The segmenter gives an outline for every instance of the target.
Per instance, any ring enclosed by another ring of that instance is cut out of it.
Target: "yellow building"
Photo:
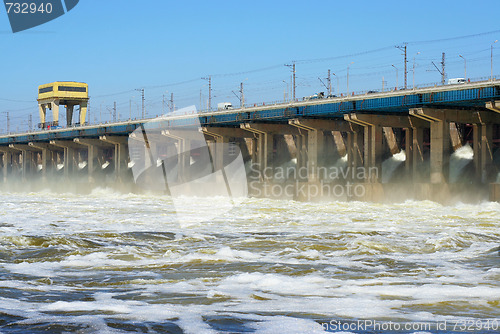
[[[76,82],[66,82],[61,81],[38,86],[38,99],[40,118],[41,127],[45,128],[51,125],[55,126],[59,125],[59,106],[62,105],[66,106],[67,126],[71,126],[72,122],[74,106],[76,105],[80,106],[79,124],[84,126],[89,98],[88,95],[88,86],[86,83]],[[46,123],[46,112],[48,108],[52,111],[53,119],[53,123]]]

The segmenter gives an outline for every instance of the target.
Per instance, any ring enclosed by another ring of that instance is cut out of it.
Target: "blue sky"
[[[447,78],[464,77],[464,61],[459,54],[467,58],[467,76],[473,79],[490,76],[490,47],[495,40],[500,39],[500,26],[492,13],[500,12],[500,0],[464,1],[289,1],[210,1],[108,0],[104,1],[80,0],[79,5],[62,17],[28,31],[12,34],[4,7],[0,11],[1,74],[0,87],[0,112],[10,111],[12,129],[25,130],[29,113],[37,124],[36,94],[38,85],[59,80],[88,82],[91,97],[90,122],[109,121],[111,107],[116,100],[121,118],[136,117],[140,106],[140,94],[133,89],[145,87],[146,107],[149,116],[159,115],[169,107],[163,104],[163,96],[173,92],[177,108],[195,104],[198,109],[206,107],[208,92],[207,82],[200,79],[212,74],[213,106],[218,102],[229,101],[236,105],[240,82],[244,82],[246,103],[281,100],[290,95],[290,70],[283,65],[296,61],[297,71],[297,98],[325,90],[318,77],[325,79],[329,68],[336,76],[331,77],[335,94],[346,93],[347,66],[352,62],[349,71],[350,91],[380,90],[389,87],[402,86],[404,81],[403,56],[395,46],[408,42],[408,87],[413,85],[413,66],[415,62],[415,84],[420,85],[442,80],[431,62],[439,66],[442,51],[446,53]],[[494,74],[500,74],[500,42],[494,45]],[[4,131],[5,114],[0,114],[0,132]]]

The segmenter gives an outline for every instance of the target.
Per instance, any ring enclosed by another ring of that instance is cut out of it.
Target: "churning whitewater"
[[[45,192],[25,194],[0,193],[0,333],[40,333],[44,332],[117,333],[139,332],[162,333],[318,333],[326,331],[371,332],[366,324],[401,326],[412,324],[413,328],[402,332],[432,332],[446,322],[448,332],[458,332],[463,324],[489,325],[492,334],[499,325],[500,275],[500,203],[442,205],[427,201],[408,201],[398,204],[379,204],[355,202],[311,203],[262,199],[247,199],[223,216],[209,222],[199,223],[203,211],[191,212],[189,207],[176,206],[175,210],[184,210],[184,217],[192,215],[192,221],[178,222],[170,197],[164,196],[121,194],[99,189],[86,196]],[[218,198],[200,199],[208,211],[218,206]]]

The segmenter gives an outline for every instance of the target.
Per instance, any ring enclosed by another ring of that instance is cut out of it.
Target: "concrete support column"
[[[114,160],[113,158],[115,174],[118,181],[123,181],[124,174],[127,169],[127,163],[129,159],[128,152],[128,137],[122,136],[100,136],[99,139],[103,142],[110,144],[114,146]]]
[[[349,168],[354,171],[359,167],[363,165],[363,140],[364,130],[361,126],[353,124],[351,127],[351,131],[347,133],[347,144],[348,166]],[[353,175],[350,172],[349,175]]]
[[[63,148],[64,152],[64,177],[68,179],[74,174],[75,168],[77,164],[76,157],[76,152],[81,146],[76,144],[72,141],[53,140],[49,142],[52,145]]]
[[[383,134],[382,127],[378,125],[372,125],[364,128],[365,135],[364,138],[365,145],[364,146],[364,167],[366,168],[366,172],[370,182],[378,182],[381,175],[382,165],[383,141]],[[372,168],[376,168],[376,172],[372,172]]]
[[[449,122],[445,121],[435,121],[430,124],[431,151],[430,156],[430,182],[433,184],[447,183],[449,175],[449,160],[451,153],[451,147],[449,129]]]
[[[95,183],[96,179],[95,180],[96,174],[96,167],[94,163],[96,161],[98,161],[99,153],[99,148],[97,145],[98,143],[105,144],[95,139],[90,139],[74,138],[74,142],[82,145],[87,147],[87,163],[88,179],[89,183]]]
[[[29,142],[28,145],[33,148],[41,151],[41,161],[42,169],[41,171],[42,181],[46,181],[53,168],[55,164],[54,155],[57,153],[50,149],[54,147],[49,144],[45,143]]]
[[[333,131],[331,132],[334,139],[335,144],[339,155],[341,157],[345,156],[347,153],[345,142],[341,132],[339,131]]]
[[[424,142],[423,138],[424,134],[424,128],[418,127],[410,129],[412,133],[412,141],[411,145],[412,149],[412,155],[411,159],[412,163],[412,173],[414,182],[422,182],[424,175],[422,166],[424,162]]]
[[[296,152],[297,166],[296,164],[297,171],[304,170],[302,169],[307,168],[307,163],[308,159],[307,154],[307,140],[306,135],[298,135],[294,137],[296,141],[297,153]],[[308,180],[304,177],[303,173],[297,173],[298,182],[299,181],[306,181]]]
[[[12,169],[12,153],[9,149],[5,148],[3,148],[2,153],[3,151],[2,160],[3,165],[2,169],[2,173],[3,181],[4,183],[8,182],[8,179]]]
[[[464,117],[460,111],[452,110],[433,109],[423,108],[413,108],[415,109],[410,109],[409,114],[427,122],[430,124],[430,184],[442,184],[448,182],[449,174],[449,161],[452,149],[450,137],[450,121],[455,121],[463,118]],[[414,136],[414,142],[419,140],[419,136]]]
[[[473,137],[474,163],[477,180],[483,183],[494,181],[495,171],[493,164],[493,124],[489,123],[479,123],[473,125]]]
[[[39,104],[39,112],[41,127],[42,129],[46,127],[45,122],[46,124],[46,105],[42,103],[43,104]]]
[[[192,131],[172,130],[165,130],[161,132],[162,135],[172,139],[176,140],[177,152],[177,158],[178,182],[186,183],[191,180],[190,165],[191,167],[191,149],[199,148],[196,145],[192,148],[191,141],[199,140],[203,138],[203,142],[204,140],[203,135],[198,133],[193,133]],[[151,149],[154,153],[157,149],[152,147]]]
[[[214,166],[216,170],[222,170],[225,165],[224,156],[228,153],[224,151],[229,149],[230,138],[249,138],[253,140],[254,136],[252,132],[246,131],[240,128],[207,127],[203,127],[202,130],[203,134],[213,138],[216,145],[212,145],[211,153],[214,162]],[[253,157],[253,156],[257,151],[254,145],[258,143],[252,141],[252,151],[256,151],[249,154]],[[240,147],[241,151],[243,155],[243,149],[244,148]],[[240,141],[240,145],[244,145],[242,141]]]
[[[357,130],[354,127],[354,126],[358,126],[358,133],[355,137],[359,137],[359,132],[363,132],[362,146],[353,141],[353,148],[361,153],[363,158],[362,163],[365,169],[365,174],[368,179],[365,181],[372,182],[378,182],[381,175],[381,171],[383,140],[383,130],[379,123],[374,120],[372,115],[366,115],[348,114],[343,116],[345,116],[345,120],[353,123],[353,131]],[[376,173],[373,172],[373,168],[376,168]],[[360,138],[355,138],[358,143]],[[357,169],[358,166],[351,166]]]
[[[186,138],[180,141],[180,150],[181,154],[179,154],[180,162],[179,170],[181,171],[180,176],[180,181],[186,183],[190,181],[191,179],[190,167],[191,161],[191,157],[190,153],[191,149],[191,140]]]
[[[50,105],[51,105],[50,109],[51,108],[53,116],[53,124],[57,126],[58,124],[59,126],[59,100],[53,100]]]
[[[305,164],[307,167],[307,177],[309,182],[316,182],[320,181],[319,168],[323,166],[324,150],[324,134],[323,130],[319,128],[312,124],[311,120],[292,119],[288,123],[304,131],[305,135],[300,137],[305,139],[307,143],[305,149],[303,144],[301,150],[306,152],[307,160]],[[300,167],[303,168],[304,164],[301,160]]]
[[[82,101],[80,104],[80,110],[79,119],[80,125],[85,125],[86,121],[86,115],[87,111],[88,103],[87,101]]]
[[[296,136],[301,134],[296,127],[288,125],[282,124],[258,123],[246,123],[240,124],[240,128],[253,134],[257,141],[257,150],[256,154],[257,158],[251,162],[258,165],[254,169],[259,170],[259,175],[255,175],[263,181],[270,181],[268,180],[264,180],[264,176],[273,174],[268,171],[269,168],[273,168],[275,164],[275,155],[274,151],[275,145],[275,137],[278,135],[292,135]]]
[[[251,154],[251,160],[253,163],[257,162],[258,158],[258,138],[256,137],[254,137],[250,139],[251,141],[251,151],[250,156]]]
[[[247,124],[241,124],[242,128],[256,135],[256,155],[257,159],[252,163],[256,163],[260,172],[260,176],[263,177],[266,170],[268,166],[271,167],[273,166],[274,146],[274,137],[273,133],[265,131],[262,127],[262,125],[251,124],[245,123]]]
[[[307,166],[308,170],[308,180],[311,182],[316,182],[320,181],[320,174],[321,168],[325,166],[326,156],[331,153],[325,148],[325,131],[332,133],[340,156],[344,156],[346,153],[346,148],[340,131],[350,131],[349,123],[339,120],[307,119],[293,119],[289,120],[289,124],[294,126],[300,130],[305,140],[300,151],[304,152],[305,151],[307,155],[307,164],[300,163],[300,167]]]
[[[462,147],[462,140],[461,135],[459,131],[457,123],[453,122],[449,122],[450,129],[449,130],[451,142],[452,147],[454,151],[461,147]]]
[[[217,171],[223,169],[225,165],[224,158],[225,153],[224,150],[226,149],[229,142],[229,138],[221,134],[215,132],[207,128],[203,128],[203,133],[213,138],[212,143],[214,144],[209,145],[209,148],[212,159],[213,168]]]
[[[319,181],[320,177],[318,170],[319,167],[322,167],[322,162],[321,164],[320,158],[324,153],[324,133],[320,130],[315,129],[308,132],[307,141],[308,166],[308,170],[309,180],[315,182]]]
[[[21,164],[22,174],[21,172],[22,180],[24,181],[28,180],[32,175],[35,169],[37,164],[35,160],[37,156],[34,153],[35,149],[27,145],[19,144],[10,144],[9,147],[10,148],[21,152]]]
[[[69,128],[72,124],[73,114],[74,109],[74,105],[70,104],[66,105],[66,113],[67,125]]]
[[[414,183],[428,182],[428,177],[425,173],[424,162],[424,130],[430,127],[429,121],[417,117],[409,116],[408,118],[409,124],[406,130],[406,169],[408,173],[408,176],[412,178]]]
[[[400,151],[396,137],[396,136],[392,127],[383,127],[383,132],[389,149],[391,154],[393,155],[399,153]]]

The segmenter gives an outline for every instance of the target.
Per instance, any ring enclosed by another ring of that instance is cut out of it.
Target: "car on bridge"
[[[448,83],[449,85],[454,84],[465,84],[467,82],[465,78],[452,78],[448,80]]]
[[[311,96],[305,97],[302,99],[305,101],[320,99],[323,99],[325,97],[324,92],[321,92],[317,93]]]

